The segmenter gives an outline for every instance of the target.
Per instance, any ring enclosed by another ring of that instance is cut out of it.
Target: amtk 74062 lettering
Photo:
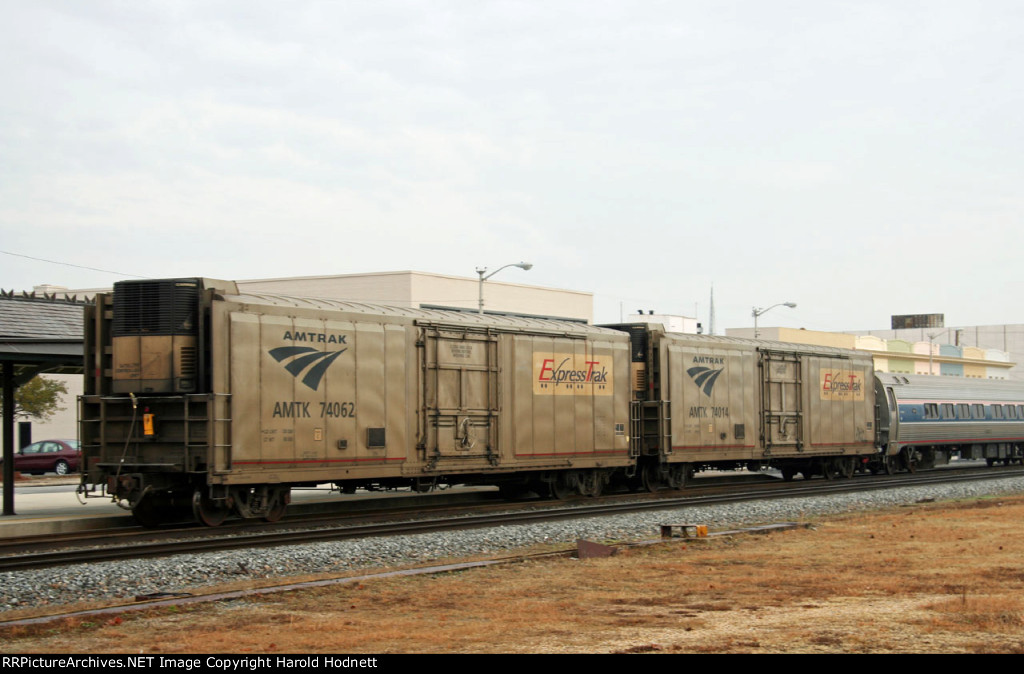
[[[126,501],[139,521],[150,526],[189,510],[197,520],[213,527],[230,515],[274,521],[284,515],[292,486],[334,482],[340,489],[406,487],[423,490],[442,484],[493,484],[510,493],[527,490],[558,496],[597,495],[612,484],[651,489],[682,487],[694,471],[715,468],[775,466],[786,476],[851,474],[859,468],[913,467],[920,447],[889,443],[888,406],[878,406],[870,354],[841,349],[671,333],[645,324],[599,327],[573,322],[376,306],[333,300],[242,294],[233,282],[185,278],[120,282],[86,311],[87,384],[79,408],[85,484]]]

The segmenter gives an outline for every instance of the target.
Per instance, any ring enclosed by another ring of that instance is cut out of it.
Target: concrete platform
[[[122,509],[108,499],[90,499],[82,505],[74,493],[78,482],[75,478],[42,478],[16,482],[14,500],[15,515],[0,516],[0,538],[11,538],[41,534],[125,526],[136,526],[129,512]]]

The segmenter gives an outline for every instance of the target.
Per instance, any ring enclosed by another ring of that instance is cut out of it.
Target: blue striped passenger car
[[[951,456],[957,455],[965,459],[986,459],[989,464],[1020,462],[1024,456],[1024,382],[888,373],[876,373],[876,400],[879,416],[878,426],[879,442],[886,450],[885,468],[890,471],[898,467],[907,469],[926,468],[947,462]]]

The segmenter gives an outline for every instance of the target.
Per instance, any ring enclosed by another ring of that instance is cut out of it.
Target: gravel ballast
[[[886,508],[926,501],[951,500],[1024,493],[1024,478],[1006,478],[957,484],[887,489],[840,495],[775,499],[713,506],[702,506],[472,530],[454,531],[232,551],[170,556],[166,558],[88,564],[31,571],[0,573],[0,611],[125,598],[160,592],[201,592],[207,587],[239,581],[403,566],[439,560],[494,554],[538,544],[573,544],[577,539],[630,541],[658,538],[661,523],[683,521],[706,524],[712,531],[744,525],[800,520],[834,514]]]

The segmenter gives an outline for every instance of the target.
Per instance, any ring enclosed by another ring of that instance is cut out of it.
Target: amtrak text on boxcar
[[[728,406],[691,406],[689,410],[689,418],[726,418],[730,416]]]
[[[275,403],[272,416],[286,418],[310,418],[311,416],[309,409],[311,403],[305,402],[297,402],[281,401]]]
[[[326,333],[310,332],[288,331],[286,330],[282,339],[297,342],[321,343],[332,344],[347,344],[347,335],[339,335]]]

